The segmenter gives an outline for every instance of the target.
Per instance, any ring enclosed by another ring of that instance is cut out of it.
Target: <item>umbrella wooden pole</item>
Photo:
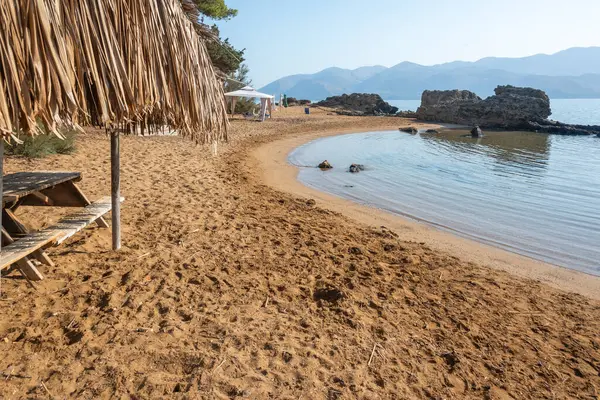
[[[238,99],[235,97],[233,97],[232,100],[232,112],[231,110],[232,118],[235,114],[235,110]]]
[[[0,136],[0,193],[3,197],[3,171],[4,151],[4,138]],[[0,227],[2,227],[2,215],[3,211],[1,212],[0,213]],[[2,246],[1,242],[2,242],[0,238],[0,252]],[[4,204],[2,200],[2,209],[4,206]]]
[[[114,128],[110,131],[111,139],[111,190],[112,212],[112,242],[113,250],[119,250],[121,247],[121,237],[120,214],[120,138],[118,129]]]

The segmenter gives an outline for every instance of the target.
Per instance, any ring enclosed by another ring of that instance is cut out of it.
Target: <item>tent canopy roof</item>
[[[255,98],[266,98],[273,99],[274,96],[262,93],[257,91],[250,86],[246,86],[241,89],[231,92],[225,93],[225,96],[230,97],[234,97]]]

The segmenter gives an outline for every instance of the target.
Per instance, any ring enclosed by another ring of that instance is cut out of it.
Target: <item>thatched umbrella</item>
[[[182,10],[180,0],[1,0],[0,5],[0,92],[0,133],[7,141],[19,134],[37,135],[42,132],[39,123],[60,137],[59,126],[67,124],[77,127],[93,120],[110,127],[142,121],[149,114],[156,123],[169,125],[196,142],[215,142],[226,138],[228,124],[222,88],[216,79],[210,59],[203,42]],[[111,132],[112,193],[113,197],[113,247],[119,248],[119,144],[118,129]]]

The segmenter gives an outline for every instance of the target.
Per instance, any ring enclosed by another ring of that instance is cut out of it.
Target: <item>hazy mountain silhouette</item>
[[[329,68],[314,74],[304,74],[294,75],[282,78],[260,89],[266,93],[279,94],[285,93],[293,97],[297,97],[313,99],[320,99],[324,94],[325,98],[335,92],[340,94],[352,89],[356,85],[365,80],[387,69],[386,67],[380,66],[370,66],[351,70],[334,67]]]
[[[419,99],[422,91],[428,89],[468,89],[483,97],[491,95],[496,86],[509,84],[519,86],[529,86],[545,90],[551,98],[600,98],[600,47],[589,48],[572,48],[550,55],[541,54],[522,58],[504,58],[488,57],[475,62],[458,61],[431,66],[425,66],[409,62],[403,62],[390,68],[380,66],[366,67],[351,70],[333,67],[314,74],[293,75],[274,81],[259,90],[274,94],[284,93],[292,97],[314,100],[320,100],[326,97],[346,93],[376,93],[387,99]]]

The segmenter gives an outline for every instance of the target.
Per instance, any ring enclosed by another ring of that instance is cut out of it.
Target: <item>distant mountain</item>
[[[338,68],[329,68],[315,74],[294,75],[282,78],[260,89],[263,93],[284,94],[293,97],[316,100],[345,93],[376,93],[387,99],[418,99],[425,89],[465,89],[473,91],[483,97],[493,94],[493,89],[499,85],[529,86],[545,90],[551,98],[600,98],[600,47],[589,48],[572,48],[550,55],[541,54],[522,58],[485,58],[475,62],[458,61],[430,66],[425,66],[409,62],[403,62],[390,68],[380,66],[364,67],[353,70]]]
[[[511,72],[523,74],[558,76],[577,76],[587,74],[596,74],[600,73],[600,47],[593,47],[589,48],[573,48],[561,51],[552,55],[540,54],[522,58],[485,58],[478,61],[475,64],[480,67],[496,69],[500,69]]]
[[[281,94],[285,93],[292,97],[314,99],[318,99],[322,96],[326,97],[334,93],[342,94],[361,82],[387,69],[385,66],[369,66],[351,70],[334,67],[328,68],[315,74],[304,74],[288,76],[275,81],[260,89],[262,92],[274,94]]]

